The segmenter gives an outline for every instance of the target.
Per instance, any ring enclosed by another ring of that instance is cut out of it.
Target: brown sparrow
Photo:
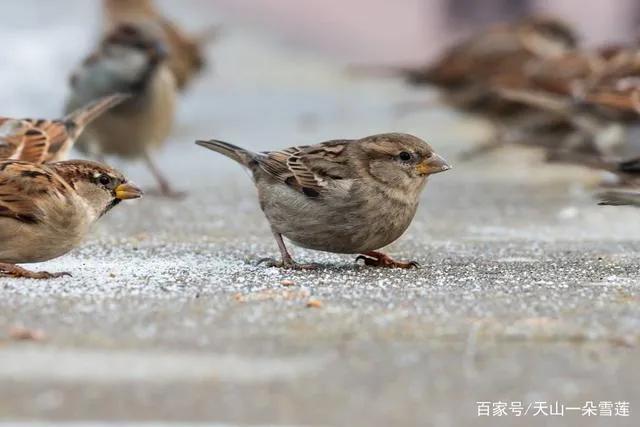
[[[540,58],[546,58],[557,57],[576,47],[578,40],[574,32],[567,23],[549,17],[535,16],[514,23],[495,25],[472,35],[460,43],[447,50],[441,58],[432,65],[424,69],[420,75],[418,69],[410,76],[419,81],[421,76],[425,78],[425,82],[448,84],[490,77],[494,71],[500,71],[504,70],[503,66],[520,66],[523,59],[535,57]]]
[[[577,44],[577,38],[572,29],[565,23],[548,17],[531,17],[512,24],[495,25],[476,34],[449,49],[434,63],[425,67],[405,69],[403,73],[410,84],[418,85],[425,84],[435,85],[444,91],[444,101],[454,107],[466,111],[485,113],[487,105],[500,111],[506,108],[491,92],[489,83],[497,74],[518,73],[533,59],[556,57],[574,48]]]
[[[39,279],[58,277],[69,273],[31,272],[14,264],[41,262],[62,256],[80,244],[89,231],[91,225],[121,201],[141,197],[142,191],[128,181],[122,174],[108,167],[94,162],[75,160],[38,165],[30,162],[8,160],[0,162],[0,274],[12,276]]]
[[[449,170],[449,166],[426,142],[412,135],[397,133],[390,133],[371,136],[357,140],[338,140],[262,153],[255,153],[221,141],[197,141],[197,144],[229,157],[252,171],[262,210],[270,223],[282,257],[280,262],[271,261],[271,265],[291,268],[304,267],[295,263],[286,248],[282,236],[286,237],[298,246],[311,249],[336,253],[360,254],[366,265],[386,267],[412,268],[418,265],[414,262],[399,262],[376,250],[397,240],[410,225],[417,208],[420,195],[429,175]]]
[[[15,119],[0,117],[0,159],[5,160],[9,159],[26,161],[34,163],[54,162],[66,159],[69,151],[86,126],[92,121],[111,108],[127,99],[127,95],[117,94],[104,97],[92,102],[61,119],[56,120],[36,119]]]
[[[431,85],[439,89],[441,101],[452,108],[484,118],[490,122],[494,133],[489,140],[477,148],[464,153],[464,157],[471,157],[503,145],[503,140],[509,139],[509,121],[520,121],[530,110],[527,106],[517,102],[513,102],[495,93],[492,83],[498,76],[507,80],[517,79],[530,67],[532,62],[545,58],[556,58],[575,48],[578,42],[577,36],[568,24],[553,18],[538,16],[533,16],[516,22],[492,26],[476,33],[448,49],[433,63],[421,67],[396,69],[394,74],[404,76],[408,84],[416,86]],[[548,126],[549,115],[537,114],[535,120],[537,127]],[[417,103],[408,106],[402,110],[411,110],[421,106]]]
[[[625,49],[619,48],[614,51],[602,49],[591,53],[575,53],[556,60],[547,61],[546,67],[529,69],[526,84],[518,86],[496,85],[496,93],[509,101],[526,105],[528,109],[556,117],[556,123],[561,123],[564,134],[558,133],[554,143],[547,145],[538,143],[532,144],[547,148],[549,161],[566,162],[608,170],[608,162],[602,158],[624,158],[640,155],[640,147],[636,146],[637,134],[640,130],[640,62]],[[574,60],[579,56],[583,56],[582,67],[569,68],[566,60],[573,58],[574,66],[581,63]],[[544,141],[539,132],[529,132],[531,141]],[[561,130],[557,124],[554,129]],[[547,72],[539,73],[545,68]]]
[[[128,159],[143,158],[159,184],[161,192],[166,195],[174,194],[166,180],[152,161],[151,150],[163,144],[170,133],[174,118],[176,91],[174,77],[165,64],[166,54],[162,44],[142,26],[123,25],[114,29],[101,43],[97,51],[87,58],[75,72],[71,79],[71,93],[67,103],[67,110],[73,110],[86,103],[106,95],[116,93],[125,93],[130,95],[129,99],[99,117],[88,126],[77,144],[80,150],[96,155],[116,155]]]
[[[169,56],[167,62],[176,79],[177,87],[182,90],[201,72],[206,63],[203,50],[205,44],[214,39],[218,34],[217,28],[212,28],[199,35],[191,35],[186,33],[173,22],[162,16],[152,0],[103,0],[106,27],[108,31],[122,24],[142,24],[154,28],[157,37],[165,43],[169,51]]]

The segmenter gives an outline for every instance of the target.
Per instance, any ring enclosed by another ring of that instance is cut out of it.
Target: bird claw
[[[39,277],[35,277],[33,278],[40,279],[51,279],[65,277],[72,277],[71,273],[67,272],[51,273],[44,271],[46,272],[38,272],[34,274]]]
[[[374,267],[395,268],[409,269],[414,268],[420,268],[420,264],[416,261],[412,261],[406,262],[393,260],[392,258],[384,254],[375,254],[375,256],[372,255],[368,256],[364,255],[360,255],[356,258],[355,262],[357,263],[361,260],[363,260],[365,265]]]
[[[68,272],[50,273],[45,271],[41,272],[34,272],[15,265],[2,265],[0,268],[0,274],[6,276],[17,278],[24,278],[41,280],[46,279],[53,279],[67,276],[71,277],[71,274]]]
[[[286,269],[305,270],[314,270],[319,268],[319,264],[312,263],[308,264],[302,264],[298,263],[291,259],[285,260],[277,260],[269,257],[259,259],[256,265],[264,264],[268,267],[273,267]]]

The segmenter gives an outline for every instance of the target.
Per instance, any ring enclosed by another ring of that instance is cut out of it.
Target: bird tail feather
[[[197,140],[196,144],[221,154],[237,162],[246,167],[250,167],[250,164],[258,158],[258,154],[234,145],[220,140],[211,140],[207,141],[201,140]]]
[[[76,134],[78,134],[90,123],[106,111],[114,107],[130,97],[130,95],[118,93],[100,98],[91,102],[67,115],[64,119],[65,122],[74,125]]]
[[[640,191],[629,190],[623,189],[615,189],[606,191],[599,194],[599,205],[622,206],[640,206]]]

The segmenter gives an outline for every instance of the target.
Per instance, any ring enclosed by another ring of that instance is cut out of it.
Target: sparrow
[[[494,25],[475,34],[448,49],[437,61],[424,67],[405,69],[404,74],[408,82],[415,85],[428,84],[455,91],[466,85],[487,82],[495,73],[520,68],[527,65],[527,61],[534,58],[551,58],[560,56],[568,51],[575,49],[578,43],[577,36],[567,23],[554,18],[539,16],[532,16],[514,23]]]
[[[434,152],[430,145],[415,136],[399,133],[389,133],[370,136],[357,140],[334,140],[307,146],[298,146],[276,151],[256,153],[219,140],[199,141],[195,143],[230,158],[250,170],[257,188],[260,205],[270,225],[281,254],[281,261],[269,260],[269,265],[288,268],[311,268],[315,266],[297,264],[290,255],[283,240],[283,236],[300,247],[335,253],[362,254],[357,259],[370,266],[406,268],[416,267],[418,263],[396,261],[378,250],[399,238],[409,226],[416,212],[420,196],[429,176],[450,169],[446,161]]]
[[[441,102],[452,108],[486,120],[491,124],[492,135],[478,147],[463,153],[463,157],[470,158],[504,145],[504,141],[513,138],[510,134],[510,121],[529,123],[530,108],[520,102],[514,102],[497,94],[493,86],[496,79],[505,80],[519,79],[537,60],[557,58],[575,49],[578,44],[578,36],[568,24],[555,18],[543,16],[532,16],[515,22],[494,25],[479,31],[449,48],[436,60],[426,65],[415,67],[395,67],[385,73],[403,77],[410,86],[418,87],[427,85],[439,89]],[[555,118],[550,115],[537,112],[534,121],[538,127],[549,127]],[[421,103],[409,103],[401,109],[406,111],[421,107]]]
[[[106,111],[124,101],[129,96],[121,94],[115,94],[98,99],[62,118],[57,120],[39,119],[14,119],[0,116],[0,160],[23,160],[38,164],[65,160],[70,150],[87,125]]]
[[[151,150],[163,144],[169,135],[174,121],[176,92],[175,79],[166,64],[166,52],[162,44],[144,26],[127,24],[117,27],[104,38],[96,51],[79,66],[71,77],[71,93],[67,101],[66,111],[71,111],[95,99],[114,93],[125,93],[131,97],[103,114],[88,126],[77,144],[79,150],[98,156],[115,155],[129,159],[143,158],[159,184],[161,193],[168,196],[176,195],[152,159]]]
[[[121,173],[106,166],[89,161],[75,160],[43,164],[14,160],[0,161],[0,275],[38,279],[57,278],[70,273],[32,272],[15,264],[42,262],[60,257],[79,245],[87,234],[92,224],[123,200],[140,198],[143,191],[127,181]]]
[[[157,37],[165,43],[169,51],[168,66],[175,76],[178,89],[182,90],[186,88],[198,74],[202,71],[206,64],[204,49],[205,45],[216,38],[219,32],[218,27],[212,27],[200,34],[188,34],[177,25],[162,15],[152,0],[103,0],[105,27],[108,31],[122,24],[142,24],[153,28]]]
[[[566,162],[594,167],[603,163],[602,158],[626,158],[640,155],[638,136],[640,129],[640,62],[624,48],[613,50],[607,48],[591,53],[582,54],[584,67],[566,68],[567,61],[551,61],[545,65],[546,73],[538,73],[540,69],[530,69],[527,78],[522,80],[520,86],[504,84],[496,87],[496,93],[509,101],[526,105],[531,111],[546,114],[563,124],[561,132],[556,132],[555,142],[541,137],[541,132],[529,126],[528,139],[548,150],[548,160]],[[576,53],[571,57],[575,58],[580,54]],[[511,121],[512,132],[515,126]],[[575,60],[573,65],[581,63]]]

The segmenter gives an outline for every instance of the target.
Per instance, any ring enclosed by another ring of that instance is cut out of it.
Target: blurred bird
[[[0,275],[38,279],[56,278],[70,273],[33,272],[15,265],[21,263],[30,263],[46,261],[63,255],[79,245],[89,231],[91,225],[121,201],[140,197],[142,192],[117,171],[96,163],[85,161],[66,161],[40,165],[22,161],[0,161]]]
[[[569,25],[557,19],[540,16],[533,16],[514,23],[495,25],[474,34],[448,49],[434,62],[425,66],[415,67],[364,67],[363,71],[368,71],[403,76],[409,84],[414,86],[431,85],[441,89],[444,102],[455,108],[469,112],[502,114],[513,106],[494,96],[489,83],[498,74],[520,74],[521,70],[527,66],[530,60],[538,58],[555,58],[577,47],[577,37]]]
[[[623,206],[633,206],[640,207],[640,189],[618,188],[620,189],[611,189],[603,192],[598,195],[599,201],[598,205]]]
[[[532,16],[513,23],[495,25],[474,34],[445,51],[437,60],[427,66],[417,67],[396,67],[379,70],[384,73],[403,76],[411,86],[429,85],[440,89],[441,101],[453,108],[488,120],[492,126],[493,133],[484,144],[463,154],[466,159],[504,145],[505,140],[513,139],[512,122],[519,126],[524,124],[528,130],[534,129],[538,132],[552,129],[551,139],[558,126],[564,126],[554,115],[541,111],[534,111],[523,103],[513,102],[495,91],[496,81],[519,81],[536,61],[559,58],[577,47],[579,38],[568,24],[558,19],[542,16]],[[517,139],[522,140],[522,129],[517,129]]]
[[[117,94],[104,97],[92,102],[61,119],[56,120],[38,119],[16,119],[0,117],[0,160],[14,159],[28,161],[36,164],[64,160],[77,139],[88,124],[106,111],[127,99],[127,95]]]
[[[197,144],[231,158],[251,171],[257,188],[261,207],[271,225],[272,231],[281,253],[281,261],[270,260],[270,265],[289,268],[305,268],[314,266],[296,264],[284,245],[283,235],[300,247],[336,253],[363,254],[357,258],[372,266],[407,268],[416,267],[418,263],[396,261],[377,250],[397,240],[410,225],[417,208],[420,195],[429,175],[449,170],[449,166],[427,143],[412,135],[397,133],[390,133],[371,136],[357,140],[338,140],[262,153],[255,153],[221,141],[197,141]]]
[[[626,158],[640,155],[640,63],[636,58],[637,54],[629,54],[637,49],[609,49],[590,52],[575,52],[557,60],[548,60],[536,69],[529,69],[529,74],[522,77],[518,83],[502,81],[495,85],[496,93],[507,100],[524,105],[531,110],[547,114],[564,124],[563,134],[558,134],[555,143],[547,144],[535,128],[529,134],[529,139],[540,141],[538,145],[548,150],[548,160],[568,162],[576,164],[583,163],[591,167],[602,164],[601,158]],[[570,63],[583,65],[572,68],[562,66]]]
[[[129,94],[130,98],[103,114],[89,125],[77,145],[80,150],[96,155],[115,155],[130,159],[143,158],[159,184],[161,193],[170,196],[177,196],[152,160],[151,151],[164,143],[170,133],[174,119],[176,92],[174,77],[165,64],[166,53],[161,42],[147,32],[143,26],[123,25],[116,28],[104,38],[97,50],[78,67],[71,78],[71,93],[67,102],[67,111],[71,111],[88,102],[108,94],[119,93]]]
[[[123,24],[144,25],[160,40],[165,43],[169,51],[167,63],[176,79],[177,87],[181,90],[185,89],[202,70],[206,64],[204,49],[205,45],[219,36],[219,27],[213,27],[198,35],[190,35],[185,32],[173,22],[162,16],[152,0],[104,0],[103,4],[105,20],[105,27],[108,32]]]
[[[448,90],[457,92],[470,87],[478,91],[477,83],[487,83],[497,73],[503,74],[512,71],[518,71],[525,67],[530,59],[558,57],[575,48],[578,42],[577,37],[568,24],[553,18],[533,16],[512,24],[496,25],[473,35],[449,49],[434,63],[425,67],[410,69],[405,69],[403,73],[410,84],[430,84]]]

